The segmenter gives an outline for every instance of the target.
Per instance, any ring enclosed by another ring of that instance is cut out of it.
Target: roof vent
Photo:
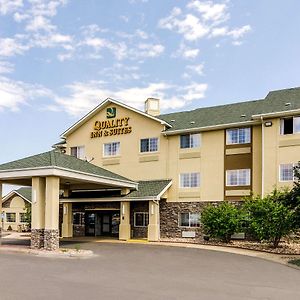
[[[174,122],[175,122],[175,119],[173,119],[169,121]]]
[[[190,124],[195,124],[195,121],[191,121]]]
[[[290,106],[291,104],[292,103],[289,102],[285,103],[285,106]]]
[[[241,118],[245,118],[246,116],[247,115],[243,114],[242,113]]]

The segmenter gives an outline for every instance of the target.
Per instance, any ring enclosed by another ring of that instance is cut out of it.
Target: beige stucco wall
[[[88,159],[94,158],[92,163],[110,170],[133,180],[138,180],[159,179],[166,178],[167,144],[167,139],[162,136],[163,125],[158,122],[145,117],[133,111],[129,110],[114,104],[107,107],[116,107],[117,111],[117,118],[130,117],[128,124],[132,129],[132,132],[128,134],[95,138],[91,138],[90,134],[93,130],[95,121],[110,120],[106,118],[106,107],[84,124],[73,133],[67,137],[67,153],[70,154],[70,147],[85,145],[85,153]],[[150,153],[140,153],[140,139],[145,138],[152,138],[159,137],[159,151]],[[120,155],[116,157],[103,158],[103,143],[120,142]]]
[[[256,195],[261,195],[262,187],[262,139],[261,132],[262,134],[262,129],[261,125],[257,125],[259,126],[253,126],[252,129],[252,153],[253,157],[252,166],[252,190],[255,196]]]
[[[265,127],[265,141],[264,143],[265,153],[264,157],[265,163],[264,162],[265,168],[265,194],[271,192],[275,187],[279,188],[288,187],[292,187],[293,183],[291,182],[280,182],[279,177],[279,168],[280,164],[297,163],[300,159],[300,134],[280,135],[280,118],[270,120],[273,122],[272,127]]]
[[[17,196],[13,196],[10,203],[9,207],[3,207],[3,209],[1,209],[5,212],[4,225],[4,230],[7,230],[10,225],[12,229],[13,230],[18,230],[18,225],[27,224],[25,223],[21,223],[20,220],[20,213],[24,213],[25,211],[25,202],[21,197]],[[6,222],[6,213],[16,213],[16,222]],[[9,201],[10,201],[10,199],[6,200]]]

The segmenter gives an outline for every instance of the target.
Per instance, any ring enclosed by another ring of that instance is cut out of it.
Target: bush
[[[295,227],[295,211],[285,205],[283,200],[289,196],[289,191],[281,191],[275,190],[265,198],[255,197],[246,201],[243,208],[246,216],[247,230],[261,241],[272,242],[274,248],[278,247],[281,238],[291,233]]]
[[[227,243],[231,240],[231,235],[235,233],[239,230],[240,222],[240,216],[239,209],[235,206],[227,202],[224,202],[217,206],[210,205],[204,208],[201,218],[204,228],[204,232],[214,238],[218,238]]]

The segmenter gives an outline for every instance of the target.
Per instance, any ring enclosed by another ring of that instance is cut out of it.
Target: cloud
[[[12,63],[4,61],[0,61],[0,74],[11,73],[14,71],[14,65]]]
[[[29,49],[30,49],[30,46],[25,44],[22,38],[19,38],[15,36],[16,37],[10,38],[0,38],[0,56],[9,57],[9,56],[13,56],[18,54],[22,54]]]
[[[135,52],[134,54],[138,57],[144,57],[142,58],[149,57],[156,57],[163,53],[165,48],[164,47],[163,45],[159,44],[149,44],[143,43],[138,45],[138,51],[133,51]]]
[[[186,59],[194,59],[199,55],[200,51],[198,48],[192,48],[187,46],[186,44],[182,43],[181,43],[178,50],[171,56],[176,57],[180,57]]]
[[[232,29],[229,26],[230,15],[229,10],[229,1],[224,1],[221,3],[215,3],[212,1],[206,1],[192,0],[187,4],[185,9],[183,10],[177,7],[174,7],[168,16],[159,20],[158,25],[161,28],[170,30],[182,35],[185,40],[189,42],[195,42],[205,38],[229,37],[234,40],[238,40],[251,30],[250,25],[246,25]]]
[[[107,83],[102,81],[89,81],[87,82],[75,82],[66,86],[68,92],[68,96],[60,96],[55,98],[56,107],[51,106],[51,109],[60,109],[75,117],[78,117],[83,114],[88,112],[108,97],[118,100],[138,109],[143,110],[144,108],[144,102],[148,97],[153,97],[161,99],[161,106],[163,110],[170,109],[177,109],[183,107],[192,101],[204,98],[208,85],[204,83],[199,83],[193,82],[185,86],[178,86],[164,82],[151,82],[146,85],[123,88],[112,88],[108,87]]]
[[[42,86],[29,84],[21,81],[17,81],[4,77],[0,77],[0,110],[8,109],[12,111],[18,111],[21,105],[29,105],[29,100],[33,100],[38,98],[45,97],[49,98],[53,96],[53,93],[49,90]]]
[[[23,7],[23,0],[0,0],[0,14],[5,15],[9,13],[13,12],[18,9],[22,7]]]
[[[191,71],[197,74],[198,75],[204,75],[203,71],[204,67],[204,64],[198,64],[196,65],[189,65],[185,68],[189,71]]]

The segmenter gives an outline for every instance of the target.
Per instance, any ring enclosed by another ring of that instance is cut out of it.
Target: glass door
[[[96,214],[94,213],[86,213],[85,216],[85,230],[86,236],[95,236],[95,230]]]

